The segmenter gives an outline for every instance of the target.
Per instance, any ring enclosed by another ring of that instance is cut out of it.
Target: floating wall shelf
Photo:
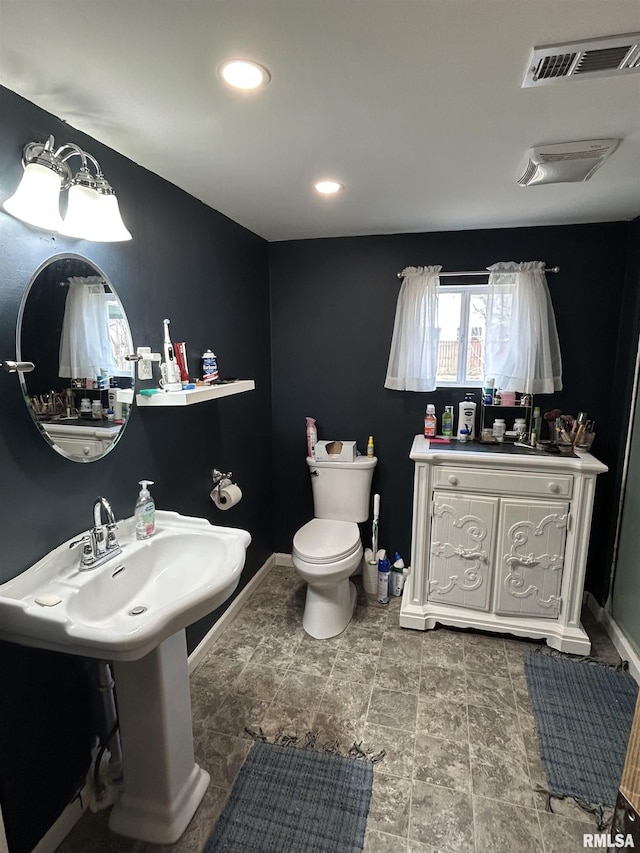
[[[255,380],[238,380],[233,382],[205,387],[200,385],[194,389],[171,392],[162,392],[149,396],[137,394],[136,399],[138,407],[168,407],[185,406],[241,393],[255,389]]]

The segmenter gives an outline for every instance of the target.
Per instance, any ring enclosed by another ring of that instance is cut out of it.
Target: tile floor
[[[276,567],[251,597],[191,677],[196,758],[213,779],[205,797],[183,837],[175,845],[161,847],[118,837],[107,830],[108,814],[87,812],[58,849],[60,853],[184,853],[202,850],[252,742],[244,728],[261,729],[270,740],[280,733],[302,736],[312,730],[318,733],[317,746],[336,741],[345,752],[355,741],[374,751],[386,750],[386,758],[374,766],[374,783],[364,853],[570,853],[583,850],[582,833],[597,831],[594,819],[571,801],[554,801],[554,813],[545,812],[545,798],[534,790],[537,785],[546,786],[524,674],[523,655],[535,642],[440,628],[425,633],[398,628],[399,598],[385,608],[361,593],[352,622],[341,636],[327,641],[312,641],[301,628],[304,587],[292,568]],[[593,641],[593,655],[610,662],[619,660],[605,632],[585,613],[585,625]]]

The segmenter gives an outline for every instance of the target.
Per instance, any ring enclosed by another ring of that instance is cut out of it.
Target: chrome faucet
[[[93,512],[94,526],[92,530],[81,538],[70,543],[70,548],[82,545],[82,553],[79,570],[83,571],[98,567],[112,557],[122,552],[116,537],[116,529],[117,525],[109,501],[103,497],[99,497],[94,501]],[[103,523],[103,510],[107,521]]]

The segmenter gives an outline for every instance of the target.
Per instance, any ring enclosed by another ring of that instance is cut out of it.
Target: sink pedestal
[[[115,833],[152,843],[167,844],[175,842],[183,833],[206,791],[210,777],[194,761],[191,709],[185,631],[181,630],[168,638],[140,660],[113,662],[124,770],[124,787],[110,815],[109,826]]]

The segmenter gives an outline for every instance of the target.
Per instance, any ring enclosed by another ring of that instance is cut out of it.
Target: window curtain
[[[384,387],[396,390],[426,392],[435,390],[440,336],[438,324],[438,296],[441,266],[409,267],[402,271],[403,281],[398,298],[387,372]]]
[[[506,390],[534,394],[555,392],[562,389],[562,363],[555,318],[542,262],[506,262],[496,264],[488,268],[490,272],[487,305],[485,355],[485,376],[494,378],[495,386]]]
[[[108,302],[114,297],[110,293],[106,293],[103,279],[98,276],[70,277],[62,328],[59,355],[59,376],[74,378],[96,377],[100,375],[117,375],[118,371],[109,334]]]

